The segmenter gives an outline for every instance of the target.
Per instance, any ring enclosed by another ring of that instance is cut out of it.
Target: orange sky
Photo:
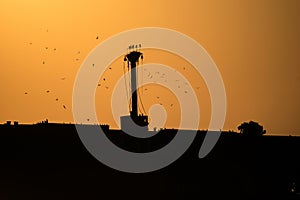
[[[227,115],[224,129],[235,129],[241,122],[252,119],[257,121],[264,126],[269,134],[285,134],[300,135],[299,119],[300,107],[300,61],[299,57],[300,47],[300,1],[296,0],[277,1],[273,0],[261,1],[257,0],[201,1],[163,1],[159,0],[147,1],[94,1],[88,0],[82,1],[58,0],[44,1],[34,0],[22,1],[11,0],[0,2],[0,22],[1,26],[0,39],[1,48],[0,61],[0,89],[1,93],[0,110],[0,123],[9,120],[17,120],[23,123],[30,123],[39,121],[47,118],[51,121],[62,122],[72,122],[72,92],[74,80],[81,63],[91,50],[102,41],[115,34],[129,29],[148,26],[157,26],[177,30],[193,38],[205,48],[218,66],[223,78],[227,95]],[[156,57],[151,52],[145,55],[145,62],[154,61],[172,64],[168,59]],[[113,68],[116,72],[106,75],[112,79],[122,72],[121,62],[119,70],[117,60]],[[207,94],[198,94],[199,98],[203,98],[201,108],[210,106]],[[205,119],[209,119],[209,109],[205,108],[203,115]],[[98,90],[97,95],[104,95],[106,99],[109,92]],[[104,121],[110,123],[110,115],[104,115]],[[192,71],[184,74],[192,79]],[[206,128],[206,120],[201,128]],[[179,70],[180,66],[171,66]],[[63,110],[63,104],[68,108]],[[98,111],[101,113],[101,104]]]

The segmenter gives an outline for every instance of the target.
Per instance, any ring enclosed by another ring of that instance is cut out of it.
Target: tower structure
[[[124,131],[143,131],[147,130],[148,132],[148,124],[149,124],[147,115],[141,114],[138,113],[138,101],[137,80],[137,70],[138,64],[140,59],[143,59],[143,54],[139,51],[137,49],[127,53],[124,57],[124,62],[126,62],[127,61],[130,74],[131,96],[131,106],[130,115],[128,116],[122,116],[120,120],[121,120],[121,129]]]

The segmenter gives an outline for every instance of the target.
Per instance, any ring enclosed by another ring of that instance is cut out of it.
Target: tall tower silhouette
[[[124,131],[143,131],[147,130],[148,132],[148,116],[146,115],[139,115],[138,111],[138,107],[137,80],[137,67],[140,59],[143,59],[143,55],[140,51],[136,50],[134,50],[125,55],[124,59],[125,63],[127,60],[129,71],[130,69],[131,85],[131,94],[132,92],[131,101],[131,106],[130,115],[128,116],[123,116],[120,118],[121,122],[121,129]]]
[[[132,100],[132,109],[130,115],[134,118],[138,116],[138,106],[137,88],[137,64],[138,60],[144,55],[142,53],[137,51],[133,51],[125,56],[128,60],[129,62],[131,74],[131,82]]]

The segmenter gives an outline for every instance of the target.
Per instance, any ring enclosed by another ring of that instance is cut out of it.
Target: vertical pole
[[[138,115],[138,107],[137,103],[138,105],[137,93],[136,88],[137,90],[137,77],[136,77],[137,75],[136,62],[132,61],[131,64],[131,83],[132,99],[132,109],[131,116],[133,117],[137,117]]]

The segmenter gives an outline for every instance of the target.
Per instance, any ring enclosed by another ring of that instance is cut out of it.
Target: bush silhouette
[[[248,122],[246,122],[242,123],[239,127],[238,125],[238,131],[239,129],[240,133],[246,136],[261,136],[266,133],[266,130],[263,129],[263,126],[259,125],[259,123],[252,121]]]

